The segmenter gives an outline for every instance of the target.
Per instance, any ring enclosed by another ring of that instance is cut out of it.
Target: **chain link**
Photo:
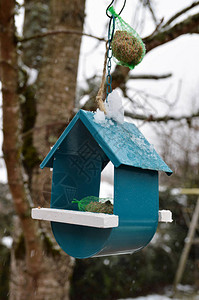
[[[111,41],[112,41],[115,28],[115,18],[113,15],[110,19],[108,30],[108,42],[107,59],[107,68],[106,85],[107,83],[106,92],[106,103],[108,99],[108,95],[112,92],[112,83],[111,68],[112,50],[111,45]],[[112,26],[111,28],[111,24],[113,22]]]

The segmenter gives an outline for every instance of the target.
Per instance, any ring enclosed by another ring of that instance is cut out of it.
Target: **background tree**
[[[8,176],[8,181],[13,201],[18,218],[14,222],[14,242],[11,255],[10,299],[43,299],[69,299],[69,280],[72,275],[74,261],[57,247],[51,235],[47,224],[39,223],[31,219],[30,212],[32,205],[48,205],[50,197],[50,187],[51,177],[48,170],[40,172],[39,164],[59,135],[74,115],[76,99],[76,82],[81,40],[83,32],[85,1],[79,0],[72,1],[66,0],[37,1],[29,0],[24,1],[25,15],[23,37],[17,37],[14,22],[14,16],[19,5],[12,0],[0,0],[0,77],[2,84],[3,106],[3,127],[4,139],[3,150]],[[148,37],[144,38],[147,52],[184,34],[199,33],[199,14],[194,12],[180,21],[177,20],[193,8],[198,6],[199,2],[194,2],[189,6],[177,13],[167,21],[158,22],[153,7],[153,1],[140,1],[138,5],[151,13],[156,28]],[[127,80],[146,79],[160,79],[167,78],[171,74],[155,75],[129,75],[129,69],[117,66],[113,73],[113,88],[120,87],[126,100],[131,102],[136,109],[137,102],[128,95]],[[126,115],[131,118],[151,122],[162,122],[188,120],[198,117],[198,111],[188,116],[183,115],[176,117],[170,114],[160,117],[150,114],[143,114],[137,113],[135,108],[134,112],[126,110]],[[91,95],[84,106],[85,109],[95,109],[96,105],[94,100],[97,89],[98,78],[95,76],[87,80],[90,91],[81,88],[80,95]],[[104,42],[104,37],[93,37],[100,41]]]
[[[54,135],[58,135],[72,117],[75,100],[76,81],[81,35],[76,36],[71,35],[66,38],[59,35],[55,35],[41,43],[37,41],[32,42],[21,48],[22,58],[18,57],[14,23],[15,1],[0,1],[1,39],[1,75],[3,98],[3,116],[4,138],[3,150],[7,168],[9,184],[16,210],[22,227],[22,231],[18,229],[20,224],[15,223],[15,237],[12,252],[10,291],[10,299],[68,299],[69,280],[72,270],[73,263],[72,259],[61,251],[56,249],[54,243],[48,235],[48,229],[32,220],[30,216],[31,200],[37,206],[40,202],[41,194],[47,174],[40,175],[38,165],[42,158],[48,151],[53,142]],[[25,2],[26,11],[25,15],[24,34],[33,33],[45,28],[58,30],[65,29],[75,29],[81,32],[83,28],[84,14],[84,1],[60,1],[38,2],[29,1]],[[23,59],[27,67],[33,67],[39,71],[38,81],[29,86],[27,70],[23,64]],[[28,182],[25,177],[24,166],[28,175]],[[40,137],[44,142],[41,148]],[[43,59],[38,59],[39,53]],[[40,182],[40,189],[38,190],[38,182]]]

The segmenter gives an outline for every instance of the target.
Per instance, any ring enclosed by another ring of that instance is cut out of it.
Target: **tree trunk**
[[[66,126],[74,114],[74,110],[76,87],[76,81],[81,38],[81,36],[73,35],[62,35],[58,34],[46,38],[46,43],[44,51],[44,57],[42,67],[39,74],[38,83],[39,87],[37,97],[37,115],[34,133],[34,145],[36,148],[41,159],[46,155],[49,150],[51,145],[57,140],[58,136]],[[74,1],[56,0],[51,0],[51,17],[49,26],[49,30],[54,29],[54,30],[71,29],[79,31],[83,31],[84,9],[85,1],[79,0]]]
[[[74,35],[59,35],[47,38],[32,45],[24,45],[22,58],[25,64],[40,71],[36,85],[27,86],[27,78],[18,88],[18,64],[14,24],[14,0],[0,0],[0,51],[1,77],[3,90],[4,153],[8,174],[9,183],[18,217],[15,221],[14,240],[11,256],[10,300],[47,300],[56,299],[69,300],[70,277],[72,273],[74,260],[59,249],[52,236],[49,224],[44,222],[39,223],[30,217],[31,206],[29,201],[31,197],[35,205],[42,204],[49,205],[51,175],[48,170],[40,172],[38,162],[42,160],[60,134],[74,114],[74,109],[78,63],[81,40],[81,36]],[[83,31],[84,11],[85,1],[49,0],[50,14],[45,11],[47,17],[42,24],[37,17],[36,22],[40,25],[39,30],[48,22],[48,29],[73,29]],[[25,30],[26,35],[32,35],[31,29],[33,14],[34,8],[41,12],[45,12],[40,5],[48,5],[42,1],[35,1],[37,5],[31,7],[33,1],[29,0],[26,3],[28,9],[26,13]],[[25,179],[23,164],[28,172],[29,180]],[[20,98],[18,92],[23,93],[24,101],[20,105]],[[21,137],[21,130],[23,134],[23,141]],[[29,189],[26,187],[29,182]],[[38,57],[43,57],[38,61]]]
[[[25,13],[23,29],[23,34],[24,38],[26,37],[33,36],[39,32],[43,32],[47,30],[50,14],[50,10],[48,2],[49,1],[43,0],[24,0],[25,8]],[[22,59],[24,64],[30,68],[34,68],[39,70],[42,60],[43,54],[43,50],[45,39],[34,39],[23,44]]]
[[[40,274],[43,269],[42,256],[42,249],[41,240],[38,235],[38,224],[33,221],[30,217],[30,194],[24,182],[24,172],[21,161],[20,150],[21,146],[20,135],[20,125],[19,118],[20,112],[19,97],[17,92],[18,88],[18,78],[17,53],[15,39],[14,14],[15,2],[12,0],[0,0],[0,26],[1,30],[0,37],[0,51],[1,73],[3,100],[3,130],[4,136],[3,151],[7,169],[9,187],[11,191],[14,203],[15,209],[20,219],[24,238],[24,246],[26,250],[25,265],[25,271],[27,275],[26,287],[37,284],[38,275]],[[21,281],[21,277],[15,280]],[[15,299],[23,299],[21,298],[12,298]]]
[[[37,107],[37,112],[35,125],[33,135],[33,145],[37,152],[41,161],[49,151],[51,146],[55,143],[61,133],[74,115],[76,88],[76,82],[79,56],[81,41],[81,36],[73,35],[56,35],[47,38],[45,43],[42,63],[37,82],[38,90],[36,95]],[[73,260],[67,255],[63,251],[59,251],[55,261],[53,254],[57,246],[51,234],[49,223],[41,222],[41,229],[45,237],[49,239],[50,243],[46,260],[48,267],[48,282],[50,282],[51,290],[47,299],[68,299],[69,291],[69,279],[72,274],[73,266]],[[68,0],[51,0],[50,5],[50,13],[49,30],[73,29],[74,30],[83,31],[84,11],[85,1],[81,0],[72,1]],[[51,178],[50,170],[41,170],[36,166],[33,171],[32,182],[32,192],[35,205],[41,205],[49,206],[50,202]],[[57,294],[59,290],[60,296]]]

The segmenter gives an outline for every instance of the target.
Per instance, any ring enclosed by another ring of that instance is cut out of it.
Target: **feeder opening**
[[[106,165],[106,166],[101,173],[100,189],[99,196],[101,198],[110,198],[113,202],[114,196],[114,166],[111,161]]]
[[[112,205],[112,210],[113,212],[114,198],[114,164],[113,166],[112,162],[109,162],[106,167],[105,167],[101,173],[100,187],[99,198],[102,200],[99,200],[103,203],[104,202],[108,204],[109,204],[109,201]]]

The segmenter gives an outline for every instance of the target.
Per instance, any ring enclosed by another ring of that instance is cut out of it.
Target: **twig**
[[[155,24],[158,26],[158,22],[153,9],[151,5],[151,4],[150,0],[147,0],[146,2],[146,6],[147,6],[152,16],[152,18]]]
[[[160,101],[164,103],[168,101],[167,100],[164,96],[158,96],[153,94],[146,91],[135,88],[132,88],[132,90],[133,90],[139,94],[143,97],[143,96],[146,97],[150,97],[154,99],[155,100],[156,100]]]
[[[198,5],[199,5],[199,1],[195,1],[197,2],[194,2],[189,6],[180,11],[173,16],[164,24],[162,28],[164,28],[171,24],[174,20],[189,10]]]
[[[89,37],[96,39],[100,41],[107,41],[103,38],[102,38],[89,34],[74,30],[55,30],[53,31],[49,31],[42,33],[35,34],[35,35],[23,38],[19,38],[18,41],[22,43],[27,42],[31,40],[38,39],[38,38],[42,38],[53,35],[62,34],[70,34],[81,35]]]
[[[125,116],[133,119],[140,120],[145,120],[149,122],[163,122],[167,123],[169,121],[179,121],[183,120],[183,119],[188,121],[189,120],[194,118],[198,118],[199,116],[199,111],[196,113],[189,116],[183,116],[183,115],[178,117],[172,116],[154,117],[153,115],[147,116],[142,115],[138,114],[134,114],[130,112],[126,111],[125,112]]]
[[[184,34],[191,33],[199,33],[199,13],[196,14],[191,16],[190,16],[181,22],[177,23],[173,27],[169,28],[163,28],[165,29],[158,32],[158,33],[150,37],[144,38],[143,40],[146,45],[147,52],[159,46],[169,42]]]
[[[159,23],[160,24],[157,24],[156,28],[154,30],[150,35],[145,38],[146,39],[151,38],[157,31],[158,33],[158,31],[162,24],[164,20],[164,18],[162,18]]]
[[[165,79],[171,77],[172,75],[172,73],[167,73],[169,74],[157,75],[150,74],[146,74],[140,75],[142,74],[134,75],[130,75],[128,79],[145,79],[149,80],[147,79],[154,80]]]
[[[179,100],[181,91],[182,84],[182,80],[181,79],[178,83],[176,94],[175,98],[173,102],[169,104],[169,108],[167,109],[169,109],[168,113],[172,107],[174,107]],[[167,93],[166,93],[164,94],[169,94]]]

